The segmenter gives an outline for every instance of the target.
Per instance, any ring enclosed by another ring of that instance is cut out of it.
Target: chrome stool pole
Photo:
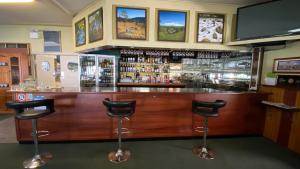
[[[39,152],[38,141],[38,137],[49,135],[47,131],[43,131],[39,132],[37,129],[37,125],[38,119],[46,116],[51,114],[55,112],[54,105],[54,99],[41,99],[43,100],[38,100],[22,102],[7,102],[6,105],[7,107],[15,110],[16,114],[15,113],[15,118],[19,120],[31,120],[32,122],[32,137],[34,144],[34,156],[30,159],[24,161],[23,163],[23,167],[31,169],[39,167],[45,165],[52,157],[53,156],[49,153],[41,153]],[[34,109],[38,107],[44,107],[41,109],[42,108]],[[43,134],[41,136],[41,133],[45,133]]]
[[[124,162],[130,159],[131,155],[130,151],[128,150],[124,150],[122,147],[122,133],[127,133],[129,132],[127,128],[122,128],[122,118],[126,119],[135,113],[135,111],[136,101],[112,101],[108,98],[105,98],[102,103],[106,106],[108,116],[118,118],[118,126],[117,130],[118,138],[118,147],[117,151],[110,152],[108,155],[109,162],[110,161],[114,163],[119,163]]]
[[[114,163],[120,163],[126,161],[130,159],[130,151],[128,150],[123,150],[122,147],[122,137],[121,139],[122,131],[122,118],[120,117],[118,117],[118,132],[117,130],[118,138],[118,147],[117,151],[110,152],[108,156],[109,160]]]
[[[203,145],[199,147],[194,147],[193,149],[193,153],[197,155],[198,155],[199,158],[206,159],[214,159],[215,157],[213,150],[209,149],[207,146],[207,140],[208,124],[208,117],[205,117],[204,119],[204,123],[203,130],[204,128],[203,135]]]
[[[45,165],[52,157],[53,156],[49,153],[44,153],[40,154],[38,146],[38,134],[37,125],[37,121],[36,119],[32,119],[32,135],[34,143],[35,151],[35,155],[30,159],[24,161],[23,164],[24,168],[28,168],[30,169],[39,167]]]
[[[217,100],[214,102],[206,102],[193,100],[192,103],[192,110],[194,114],[197,114],[203,117],[204,118],[203,129],[203,142],[202,146],[198,147],[194,147],[192,151],[193,151],[193,153],[197,155],[199,158],[204,159],[210,160],[215,158],[215,154],[212,150],[207,147],[207,143],[208,125],[208,117],[218,117],[219,113],[218,110],[226,105],[226,102],[222,100]],[[199,132],[201,127],[196,127],[195,131]]]

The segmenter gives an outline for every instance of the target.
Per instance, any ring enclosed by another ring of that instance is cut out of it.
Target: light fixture
[[[0,0],[0,3],[29,3],[35,1],[33,0]]]
[[[300,32],[300,28],[298,28],[296,29],[290,30],[287,32],[292,33],[296,33]]]

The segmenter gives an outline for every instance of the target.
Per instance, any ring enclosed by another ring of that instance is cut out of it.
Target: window
[[[61,52],[61,46],[60,35],[60,31],[43,31],[44,41],[44,52]]]

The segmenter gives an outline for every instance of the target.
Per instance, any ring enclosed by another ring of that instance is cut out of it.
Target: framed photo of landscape
[[[75,23],[75,37],[76,47],[81,46],[86,44],[86,27],[85,18],[82,19]]]
[[[224,35],[224,27],[225,15],[221,14],[216,14],[202,13],[198,13],[197,20],[197,42],[200,43],[223,43]]]
[[[117,39],[121,39],[140,40],[146,40],[147,38],[147,10],[143,8],[139,8],[121,7],[116,7],[116,35]]]
[[[92,42],[98,41],[103,39],[103,12],[102,8],[101,8],[91,13],[88,17],[88,28],[89,40],[90,44]]]
[[[179,11],[178,11],[158,10],[158,20],[157,37],[158,41],[168,41],[181,42],[185,42],[186,38],[186,30],[187,16],[187,12]]]
[[[292,57],[290,58],[280,58],[274,59],[273,70],[274,73],[300,73],[300,57]]]

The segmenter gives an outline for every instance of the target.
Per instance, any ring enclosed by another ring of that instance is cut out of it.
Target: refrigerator
[[[80,64],[80,86],[83,87],[94,87],[98,86],[99,87],[114,87],[116,78],[115,77],[116,67],[115,56],[107,55],[98,55],[84,54],[86,55],[81,55],[79,56]]]

